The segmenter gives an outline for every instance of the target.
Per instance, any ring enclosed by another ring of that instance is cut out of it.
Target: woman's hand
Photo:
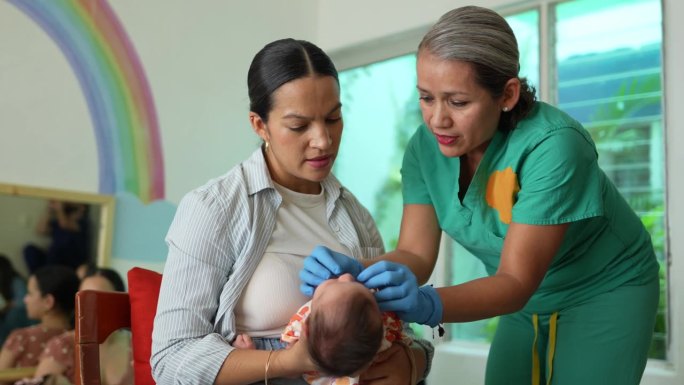
[[[233,347],[240,349],[256,349],[256,347],[252,340],[250,336],[246,334],[239,334],[236,338],[234,342],[232,344]]]
[[[343,274],[349,273],[356,278],[363,268],[360,262],[344,254],[333,251],[324,246],[316,246],[309,256],[305,259],[303,268],[300,272],[299,276],[301,280],[300,291],[305,295],[311,297],[316,287],[326,280],[331,278],[338,277]]]
[[[403,320],[409,322],[415,322],[435,327],[441,322],[443,310],[442,301],[435,289],[430,286],[418,287],[416,278],[409,268],[404,265],[387,261],[381,261],[363,270],[356,279],[370,289],[376,289],[375,296],[381,311],[394,311]]]
[[[360,375],[360,385],[415,385],[411,383],[411,364],[406,351],[401,345],[395,343],[387,350],[378,353],[372,365]]]

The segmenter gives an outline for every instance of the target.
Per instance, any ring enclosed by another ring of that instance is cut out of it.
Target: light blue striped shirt
[[[229,342],[236,336],[234,309],[244,288],[261,260],[274,229],[277,210],[283,200],[273,186],[262,152],[259,148],[246,160],[222,176],[187,194],[180,203],[166,239],[169,248],[154,325],[151,363],[155,380],[161,384],[211,384],[227,356],[233,349]],[[357,259],[377,257],[384,252],[382,239],[370,214],[331,173],[322,183],[326,199],[326,213],[330,227],[339,240]],[[432,356],[432,346],[426,342],[420,344],[425,348],[429,363]]]

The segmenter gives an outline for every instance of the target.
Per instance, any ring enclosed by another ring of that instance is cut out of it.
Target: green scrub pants
[[[652,283],[639,286],[623,286],[615,290],[597,296],[583,303],[565,308],[551,314],[535,314],[520,312],[501,317],[490,351],[487,365],[485,385],[496,385],[639,385],[647,360],[647,356],[653,333],[659,296],[659,283],[656,278]]]

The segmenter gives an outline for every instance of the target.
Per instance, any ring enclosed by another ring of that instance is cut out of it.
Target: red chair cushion
[[[128,282],[131,310],[131,324],[134,366],[134,376],[136,385],[155,385],[151,372],[150,358],[151,354],[152,337],[153,323],[156,311],[162,277],[160,273],[142,268],[136,267],[128,271]]]

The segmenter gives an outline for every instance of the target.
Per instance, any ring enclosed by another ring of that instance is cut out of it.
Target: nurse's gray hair
[[[502,96],[506,82],[512,78],[519,78],[521,84],[520,97],[517,103],[510,111],[502,113],[498,129],[511,130],[527,115],[534,105],[536,98],[534,88],[528,84],[527,79],[519,77],[520,64],[517,41],[511,28],[503,17],[490,9],[474,6],[466,6],[446,12],[432,27],[423,38],[418,48],[418,54],[426,51],[442,60],[456,60],[470,63],[476,75],[476,82],[496,98]]]

